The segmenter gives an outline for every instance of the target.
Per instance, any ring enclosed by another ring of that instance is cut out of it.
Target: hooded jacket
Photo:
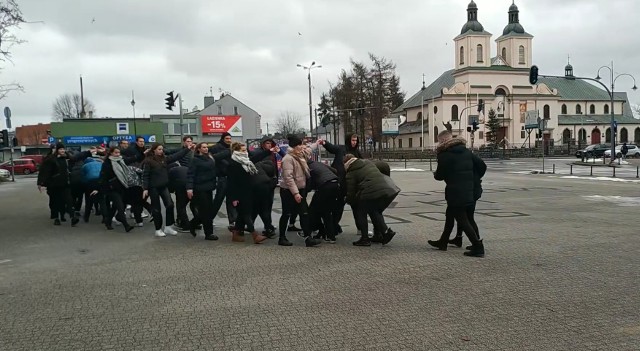
[[[215,146],[209,149],[210,154],[212,154],[216,160],[216,173],[218,177],[227,177],[227,170],[231,162],[231,158],[230,145],[225,143],[224,140],[225,136],[229,135],[229,133],[223,133],[220,139]],[[215,155],[219,153],[227,151],[224,157],[217,156]]]
[[[434,174],[434,179],[446,182],[445,195],[448,206],[463,207],[474,204],[475,186],[473,154],[466,147],[466,140],[462,138],[457,137],[440,144],[437,148],[437,168]]]
[[[89,151],[74,153],[73,155],[66,154],[63,156],[52,155],[46,158],[41,167],[40,171],[41,173],[38,178],[39,184],[49,188],[64,188],[70,186],[70,172],[69,161],[75,162],[79,162],[91,156]]]
[[[216,190],[216,160],[208,155],[195,155],[191,161],[186,177],[186,186],[187,190],[201,191],[203,192]]]
[[[253,189],[258,189],[269,190],[274,188],[277,184],[277,170],[276,166],[272,163],[270,159],[263,159],[265,160],[255,163],[254,163],[259,173],[251,177]]]
[[[258,162],[262,162],[264,160],[270,160],[276,168],[277,166],[277,162],[276,155],[269,150],[264,148],[265,142],[271,142],[272,146],[276,146],[275,141],[271,138],[266,137],[261,140],[260,148],[249,152],[250,159],[254,164]],[[281,149],[278,153],[282,159],[286,154],[285,149]]]
[[[363,158],[358,148],[360,142],[359,137],[355,147],[351,147],[351,138],[352,134],[345,137],[345,145],[334,145],[328,142],[325,142],[324,147],[329,153],[334,154],[334,159],[331,166],[338,171],[338,175],[342,177],[346,174],[343,162],[344,156],[348,154],[353,154],[357,158]]]
[[[320,162],[309,160],[308,162],[310,173],[310,177],[307,183],[307,190],[315,190],[330,182],[334,182],[336,183],[340,180],[335,169],[324,164]]]
[[[88,183],[92,181],[97,181],[100,176],[100,172],[102,168],[102,162],[97,161],[92,158],[87,158],[84,163],[82,167],[82,179],[83,183]]]
[[[152,156],[147,157],[143,162],[143,189],[148,190],[151,188],[161,188],[169,186],[169,178],[167,165],[176,161],[183,157],[190,149],[183,149],[178,152],[168,156],[165,156],[162,161],[155,160]]]
[[[361,159],[356,159],[349,167],[346,174],[347,200],[348,204],[354,204],[363,201],[372,201],[383,198],[387,199],[396,197],[400,190],[389,177],[381,173],[374,163],[370,161]]]

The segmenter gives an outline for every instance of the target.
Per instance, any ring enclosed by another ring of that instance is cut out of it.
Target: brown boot
[[[240,232],[236,230],[233,230],[232,233],[232,241],[235,242],[244,242],[244,238],[241,234],[240,236]]]
[[[253,238],[255,244],[259,244],[263,242],[263,241],[267,239],[267,237],[259,234],[257,232],[253,232],[252,234]]]

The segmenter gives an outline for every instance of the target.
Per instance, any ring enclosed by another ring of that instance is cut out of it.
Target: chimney
[[[204,108],[206,108],[211,105],[215,102],[215,97],[213,96],[205,96],[204,99]]]

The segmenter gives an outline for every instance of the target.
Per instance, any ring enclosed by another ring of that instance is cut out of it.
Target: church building
[[[472,0],[467,7],[467,20],[458,36],[454,37],[455,47],[454,68],[443,73],[429,85],[425,85],[403,104],[393,111],[393,116],[400,116],[399,134],[395,141],[396,149],[417,149],[422,147],[424,134],[424,148],[436,147],[438,132],[448,127],[456,135],[470,140],[472,136],[468,129],[476,120],[479,129],[473,134],[473,146],[476,148],[486,144],[486,126],[488,111],[493,108],[500,123],[497,139],[499,144],[506,143],[508,148],[535,147],[537,128],[530,133],[525,128],[525,117],[536,113],[546,121],[546,128],[540,137],[555,145],[561,144],[584,145],[611,142],[610,120],[612,108],[617,122],[617,142],[640,143],[640,121],[634,118],[625,92],[615,92],[613,106],[608,93],[600,87],[580,79],[575,79],[572,65],[566,64],[564,78],[540,78],[535,86],[529,83],[529,70],[532,65],[533,49],[533,36],[526,32],[519,20],[519,10],[514,2],[508,9],[508,22],[495,42],[496,57],[491,57],[492,34],[486,31],[479,21],[477,4]],[[484,103],[484,111],[478,111],[477,105],[481,99]]]

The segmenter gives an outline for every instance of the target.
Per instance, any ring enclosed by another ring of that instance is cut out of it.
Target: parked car
[[[587,158],[597,157],[601,157],[604,156],[606,150],[610,149],[610,146],[606,144],[595,144],[588,146],[582,150],[578,150],[575,154],[577,158],[582,158],[583,156]]]
[[[35,162],[38,169],[38,171],[41,165],[44,160],[45,156],[43,155],[24,155],[20,157],[22,158],[20,159],[33,159]]]
[[[633,144],[627,144],[628,152],[626,156],[627,157],[640,157],[640,148],[637,146]],[[621,158],[622,156],[621,150],[622,146],[623,145],[617,145],[615,149],[616,154],[616,158]],[[611,152],[610,148],[605,151],[604,156],[604,157],[609,158],[611,157]]]
[[[10,178],[10,171],[4,169],[0,169],[0,178],[4,178],[6,179]]]
[[[38,169],[35,161],[31,159],[18,159],[13,161],[14,165],[15,173],[18,174],[24,174],[26,175],[37,172]],[[11,170],[11,163],[12,162],[8,161],[0,164],[0,169]]]

